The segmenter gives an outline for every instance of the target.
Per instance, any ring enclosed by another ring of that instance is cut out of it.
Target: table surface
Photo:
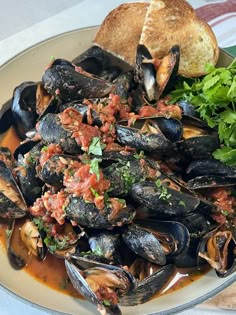
[[[118,0],[102,0],[98,1],[94,0],[42,0],[38,1],[34,0],[7,0],[9,1],[0,0],[0,65],[24,50],[41,41],[61,33],[83,27],[94,25],[99,25],[110,11],[121,3],[130,1]],[[215,33],[220,47],[231,47],[236,45],[236,0],[220,1],[222,0],[188,0],[208,22],[212,27]],[[43,315],[48,314],[44,310],[36,309],[26,304],[10,295],[5,291],[0,288],[0,315],[14,315],[18,314],[37,315]],[[208,307],[203,305],[201,308],[197,308],[180,313],[192,315],[235,314],[235,311],[229,311],[214,309],[205,309]],[[215,7],[202,10],[202,7],[213,3],[218,5],[217,9],[222,9],[221,15],[217,16]],[[229,51],[236,53],[235,49],[229,48]]]

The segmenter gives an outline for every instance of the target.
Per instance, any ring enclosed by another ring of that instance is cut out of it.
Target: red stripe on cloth
[[[225,17],[220,19],[213,23],[209,23],[211,26],[212,27],[216,26],[217,24],[221,24],[220,23],[233,17],[236,17],[236,14],[230,14],[232,15],[228,15]]]
[[[227,0],[227,1],[220,3],[207,4],[207,5],[197,8],[196,11],[197,15],[201,18],[207,22],[219,16],[229,13],[236,13],[236,0]]]

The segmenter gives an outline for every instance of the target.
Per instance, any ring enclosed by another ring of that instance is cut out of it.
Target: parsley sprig
[[[184,99],[190,102],[196,109],[199,113],[201,118],[208,123],[211,128],[216,127],[218,130],[219,139],[222,145],[221,148],[217,149],[213,154],[215,158],[220,160],[226,164],[232,166],[236,166],[236,57],[228,67],[222,67],[216,68],[212,65],[209,64],[205,67],[208,74],[202,79],[198,78],[187,82],[186,80],[179,83],[175,90],[171,94],[171,103],[174,103],[181,99]]]

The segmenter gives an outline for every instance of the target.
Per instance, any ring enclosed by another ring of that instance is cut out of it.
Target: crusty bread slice
[[[135,2],[131,3],[126,3],[119,6],[113,10],[107,15],[99,29],[94,40],[94,44],[119,57],[123,60],[132,65],[134,65],[136,56],[136,52],[137,46],[139,42],[142,30],[144,21],[149,3],[141,2]]]
[[[195,77],[205,74],[205,67],[206,63],[211,63],[216,64],[219,56],[219,50],[216,38],[210,26],[196,15],[195,11],[187,1],[183,0],[151,0],[145,19],[140,40],[140,43],[145,45],[149,50],[152,56],[156,58],[161,58],[166,55],[172,46],[176,44],[180,45],[180,57],[179,74],[188,77]]]

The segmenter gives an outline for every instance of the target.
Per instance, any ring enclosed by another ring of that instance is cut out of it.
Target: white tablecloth
[[[63,32],[83,27],[94,25],[99,25],[107,14],[107,13],[120,4],[129,1],[119,0],[43,0],[38,1],[34,0],[0,0],[0,65],[23,50],[43,40]],[[236,14],[225,13],[219,24],[219,18],[208,17],[218,39],[220,47],[224,47],[236,45]],[[19,314],[36,315],[42,315],[49,314],[42,310],[36,309],[16,299],[0,288],[0,315],[15,315]],[[231,314],[236,312],[214,311],[194,309],[183,312],[182,314],[196,315]],[[191,0],[190,3],[196,8],[211,2],[218,3],[223,1]],[[234,3],[236,8],[236,0],[230,1]]]

